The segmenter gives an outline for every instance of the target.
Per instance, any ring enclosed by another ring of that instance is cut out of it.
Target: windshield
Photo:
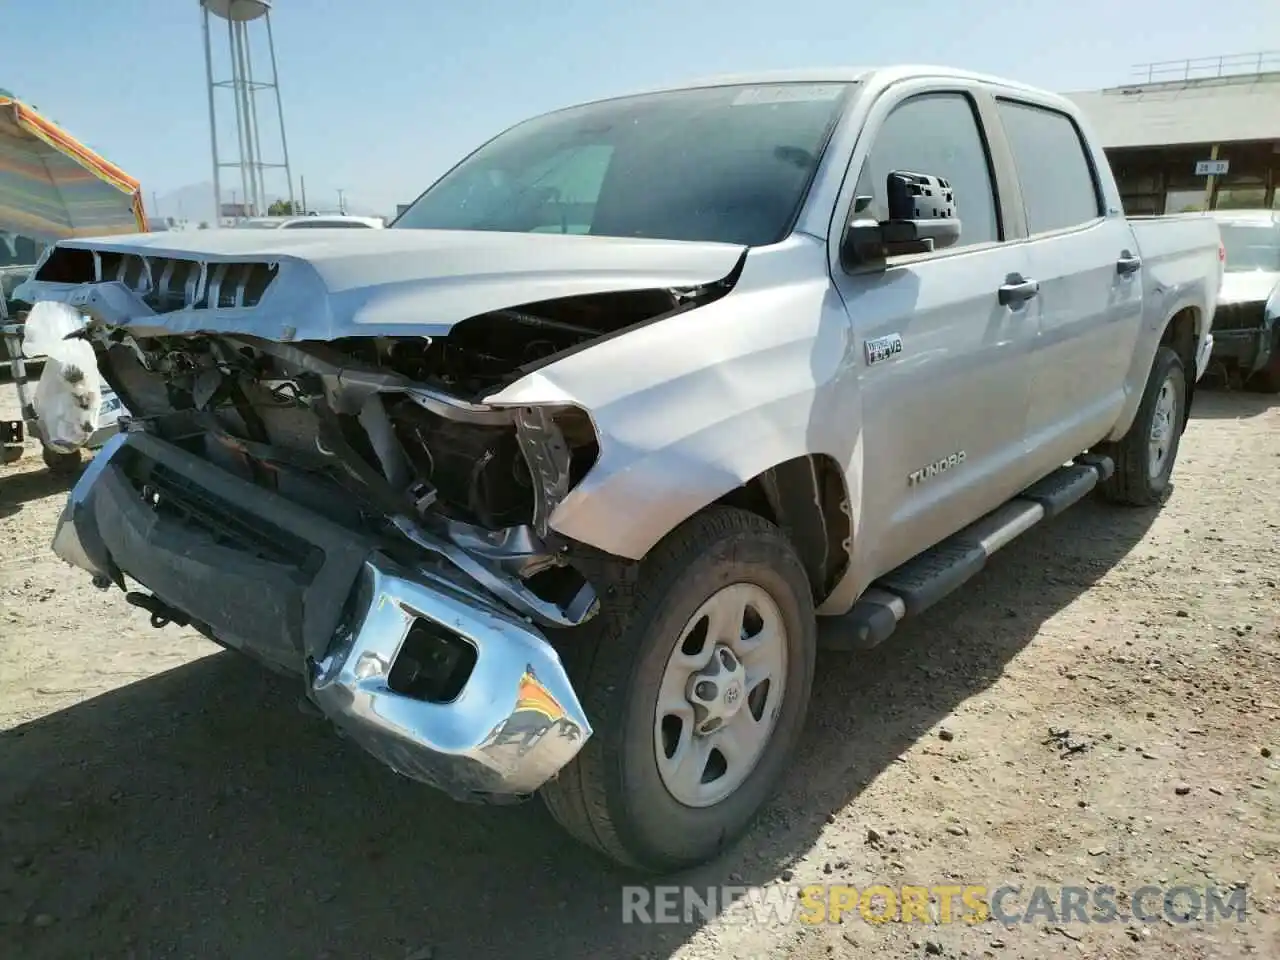
[[[1220,225],[1221,238],[1226,252],[1225,269],[1227,273],[1260,271],[1280,272],[1280,226],[1266,223],[1255,224],[1225,223]]]
[[[847,83],[781,83],[715,87],[622,98],[563,110],[522,123],[487,143],[438,181],[391,225],[395,228],[559,233],[724,242],[754,246],[779,242],[789,231],[851,85]]]

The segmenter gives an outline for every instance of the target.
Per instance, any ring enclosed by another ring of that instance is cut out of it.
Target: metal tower
[[[233,216],[242,210],[246,216],[265,215],[268,206],[265,174],[268,169],[283,169],[290,204],[294,198],[270,17],[271,0],[200,0],[207,77],[216,220],[221,223],[223,209],[222,172],[224,168],[237,168],[239,178],[239,192],[243,206],[232,210]],[[279,145],[283,162],[265,162],[263,140],[257,112],[257,93],[270,90],[274,96],[279,125]],[[232,161],[223,160],[219,151],[216,94],[218,88],[229,89],[233,95],[238,157]],[[210,16],[226,22],[230,79],[215,80]],[[258,20],[265,24],[265,39],[270,62],[270,81],[255,80],[252,56],[251,28]]]

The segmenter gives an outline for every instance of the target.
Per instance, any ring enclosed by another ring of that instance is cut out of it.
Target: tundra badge
[[[930,479],[959,465],[965,461],[966,453],[962,450],[951,454],[922,468],[915,470],[908,474],[908,485],[913,486],[917,485],[925,480]]]
[[[891,358],[903,352],[903,341],[898,333],[888,335],[864,341],[866,359],[869,366]]]

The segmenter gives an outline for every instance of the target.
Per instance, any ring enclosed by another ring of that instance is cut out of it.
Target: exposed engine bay
[[[345,338],[327,342],[282,343],[239,334],[150,336],[96,322],[87,329],[99,350],[102,374],[134,415],[126,429],[143,429],[256,484],[361,533],[395,543],[408,562],[422,563],[423,552],[473,590],[477,582],[523,615],[551,628],[578,625],[593,616],[599,603],[593,577],[614,560],[558,536],[547,524],[552,511],[597,460],[598,440],[589,415],[576,407],[493,409],[479,399],[557,357],[634,326],[700,305],[723,294],[730,283],[689,290],[648,290],[570,298],[477,316],[460,322],[444,337]],[[179,491],[167,490],[175,510],[198,510]]]

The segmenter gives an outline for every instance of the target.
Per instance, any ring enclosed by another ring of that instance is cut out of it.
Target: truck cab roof
[[[791,83],[856,83],[880,89],[909,80],[929,78],[947,79],[998,87],[1018,92],[1043,103],[1051,103],[1063,111],[1075,115],[1080,114],[1077,106],[1068,98],[1030,85],[993,75],[936,65],[917,64],[882,67],[864,66],[846,66],[750,72],[710,76],[634,91],[629,95],[666,92],[716,86]]]

